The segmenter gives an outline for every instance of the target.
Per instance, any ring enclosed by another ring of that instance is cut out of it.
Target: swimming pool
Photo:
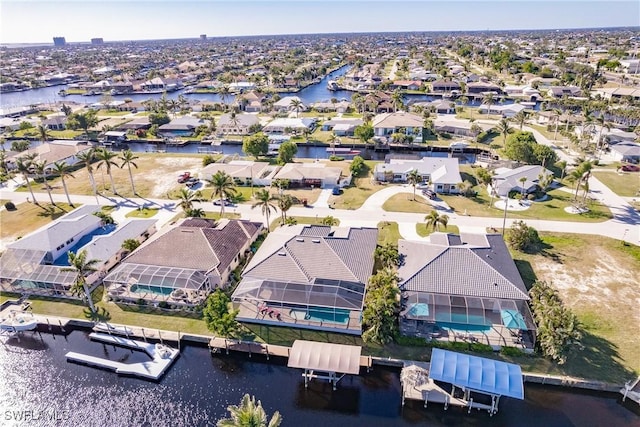
[[[108,224],[101,227],[99,227],[90,233],[84,236],[77,241],[72,247],[67,250],[60,256],[54,261],[53,265],[60,266],[69,266],[68,256],[68,252],[76,253],[80,249],[84,246],[91,242],[92,239],[97,236],[106,235],[112,233],[116,228],[116,224]]]
[[[136,284],[131,286],[130,291],[142,294],[147,293],[152,293],[160,295],[165,296],[169,295],[175,289],[171,288],[166,288],[157,286]]]
[[[445,313],[436,313],[436,325],[443,329],[449,329],[458,332],[483,332],[491,330],[491,324],[486,321],[482,316],[451,313],[450,317]]]
[[[330,309],[308,309],[307,311],[301,310],[291,310],[291,316],[300,320],[307,320],[326,323],[336,323],[346,325],[348,324],[350,312],[349,310],[336,309],[335,312]]]

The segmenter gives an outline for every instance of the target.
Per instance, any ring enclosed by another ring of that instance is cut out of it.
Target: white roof
[[[347,345],[300,340],[296,340],[291,349],[288,363],[288,367],[293,368],[309,369],[324,372],[333,372],[359,375],[360,363],[361,347]]]

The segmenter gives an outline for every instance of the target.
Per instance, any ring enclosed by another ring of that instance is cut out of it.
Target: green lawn
[[[131,218],[150,218],[156,215],[159,210],[158,208],[149,208],[143,207],[128,213],[124,216]]]
[[[420,213],[427,213],[433,210],[427,199],[418,194],[413,199],[413,194],[407,193],[401,193],[392,196],[384,203],[382,207],[384,211],[397,212]]]
[[[12,211],[4,210],[0,216],[0,238],[14,238],[23,237],[41,227],[58,218],[73,209],[67,204],[59,203],[54,207],[49,204],[45,204],[37,205],[33,203],[23,203],[16,205],[16,210]]]
[[[97,113],[98,116],[123,116],[131,113],[128,111],[108,110],[98,110]]]
[[[318,217],[296,216],[287,216],[288,220],[290,218],[296,220],[296,223],[299,224],[322,225],[322,220],[326,217]],[[269,230],[272,231],[282,225],[282,220],[280,216],[276,216],[276,218],[272,219]],[[340,222],[337,218],[334,218],[334,226],[339,226]]]
[[[385,186],[372,181],[372,172],[377,162],[371,161],[364,161],[368,168],[367,174],[364,177],[354,178],[351,186],[344,188],[342,194],[339,196],[331,196],[329,202],[337,209],[345,209],[354,210],[360,208],[367,198],[376,192],[385,188]]]
[[[615,193],[620,196],[625,197],[633,197],[640,196],[640,173],[636,172],[625,172],[617,173],[613,170],[609,172],[601,171],[594,172],[593,175]]]
[[[416,233],[422,237],[425,237],[433,233],[435,231],[431,227],[427,227],[426,223],[416,223]],[[459,234],[459,228],[455,225],[449,224],[444,228],[440,227],[437,231],[448,233]]]
[[[383,222],[378,223],[377,227],[378,229],[378,245],[383,246],[386,244],[390,244],[397,247],[398,240],[402,238],[399,232],[398,223],[396,222],[383,221]]]

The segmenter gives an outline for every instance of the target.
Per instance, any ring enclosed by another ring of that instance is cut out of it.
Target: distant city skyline
[[[197,38],[201,33],[211,37],[291,34],[381,32],[517,30],[628,27],[640,26],[640,1],[537,0],[467,1],[418,0],[410,1],[348,1],[326,0],[321,2],[312,0],[280,1],[261,0],[253,1],[130,1],[111,0],[107,1],[1,0],[0,5],[0,44],[27,43],[52,43],[55,36],[65,37],[68,43],[88,42],[93,38],[101,38],[106,41],[187,38]]]

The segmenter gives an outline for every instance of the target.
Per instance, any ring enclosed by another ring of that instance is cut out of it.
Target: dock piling
[[[61,331],[62,331],[64,334],[65,330],[60,319],[59,318],[59,323]]]

